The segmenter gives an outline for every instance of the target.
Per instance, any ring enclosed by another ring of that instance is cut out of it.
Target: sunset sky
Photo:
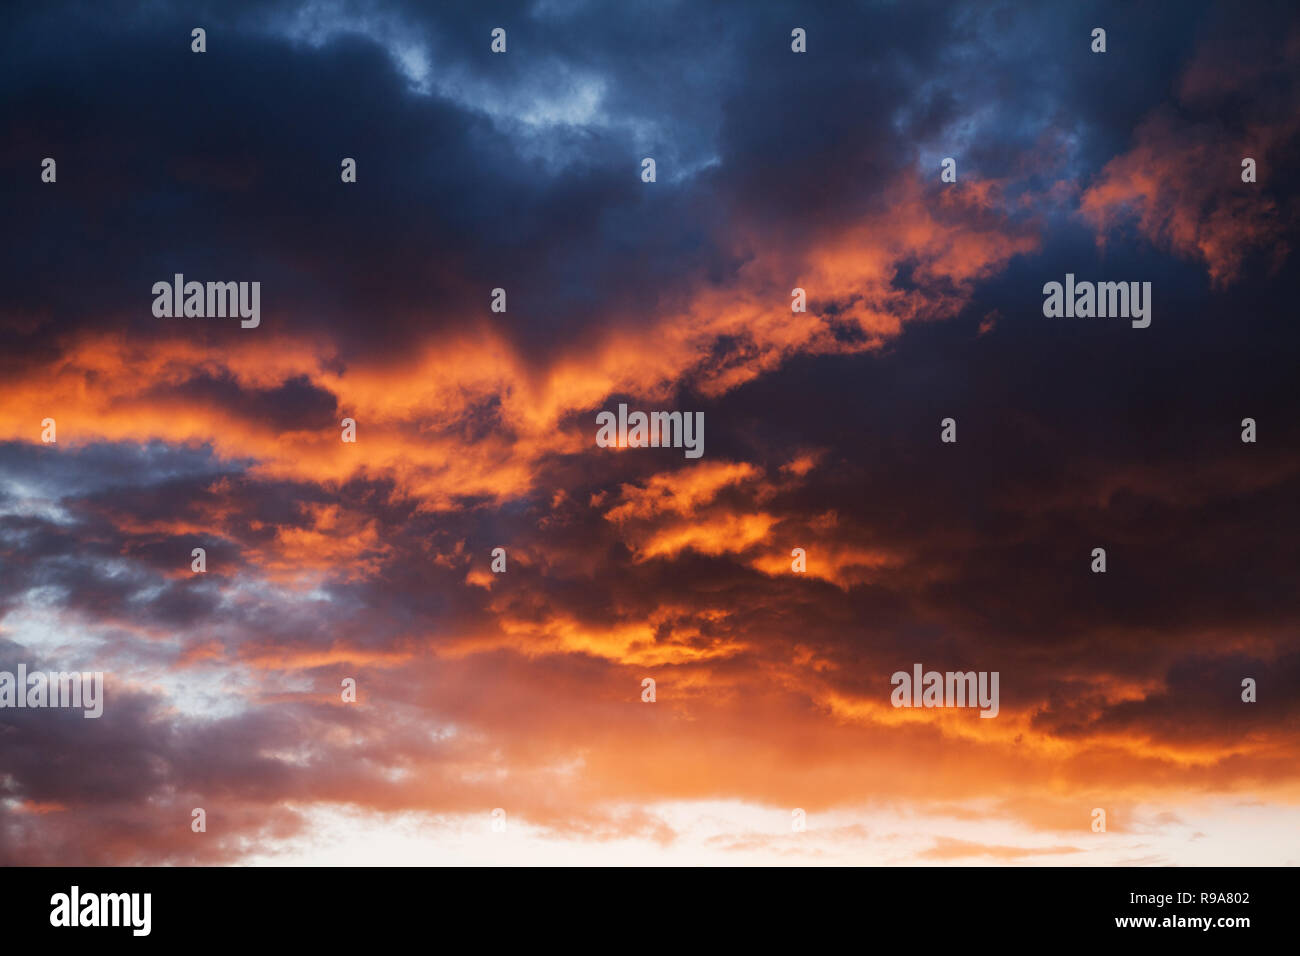
[[[0,864],[1300,865],[1300,359],[1295,248],[1300,236],[1300,17],[1290,3],[728,3],[550,0],[510,3],[43,3],[8,12],[0,40],[0,211],[0,669],[103,671],[103,718],[60,709],[0,709]],[[1000,673],[1000,711],[893,708],[890,675],[913,667]],[[596,414],[619,407],[705,413],[704,450],[597,447]],[[1078,280],[1151,282],[1151,322],[1043,316],[1044,283]],[[152,284],[186,280],[261,282],[261,320],[154,317]],[[943,158],[956,159],[957,183],[939,181]],[[356,158],[357,182],[340,181],[342,158]]]

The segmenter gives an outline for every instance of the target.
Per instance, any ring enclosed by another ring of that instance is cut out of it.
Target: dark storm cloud
[[[505,283],[514,297],[512,334],[543,350],[562,332],[639,313],[688,281],[726,275],[739,265],[726,234],[729,216],[797,237],[889,200],[880,186],[946,138],[1023,149],[1072,107],[1061,96],[1138,111],[1168,76],[1189,39],[1177,30],[1146,36],[1142,57],[1117,51],[1086,85],[1061,70],[1023,81],[1083,26],[1011,8],[978,16],[924,4],[846,7],[811,14],[795,5],[740,11],[734,5],[631,5],[616,19],[594,4],[543,15],[522,4],[485,10],[414,5],[221,5],[185,11],[111,4],[62,18],[42,10],[20,19],[6,40],[6,190],[22,242],[6,262],[8,352],[43,356],[75,327],[107,314],[136,334],[208,337],[216,345],[231,330],[202,322],[162,323],[149,313],[151,283],[181,271],[194,280],[260,279],[271,329],[307,334],[324,322],[346,350],[399,349],[413,337],[486,310],[488,290]],[[59,160],[59,189],[42,191],[23,186],[44,154]],[[962,153],[962,169],[1006,176],[1016,161]],[[657,156],[662,172],[653,203],[635,174],[642,154]],[[514,47],[505,57],[487,52],[487,32],[500,21],[514,27]],[[800,59],[788,55],[789,24],[806,20],[814,53]],[[210,51],[198,57],[188,49],[189,27],[206,22]],[[426,56],[427,94],[412,88],[410,51]],[[359,158],[359,182],[346,189],[337,180],[342,156]],[[1065,124],[1085,141],[1102,116]],[[1124,96],[1091,91],[1093,82],[1124,87]],[[553,86],[560,65],[573,74],[570,86]],[[583,83],[599,83],[586,101]]]
[[[1215,747],[1230,744],[1251,733],[1269,733],[1273,728],[1295,724],[1300,704],[1292,690],[1300,680],[1300,655],[1291,652],[1275,660],[1266,661],[1241,654],[1185,657],[1176,662],[1165,676],[1165,689],[1142,699],[1111,704],[1071,694],[1065,686],[1050,696],[1048,705],[1035,717],[1035,722],[1061,737],[1081,737],[1099,732],[1144,735],[1158,741]],[[1257,706],[1242,708],[1243,679],[1256,681]]]
[[[243,387],[229,376],[198,375],[182,383],[162,385],[138,395],[141,402],[172,400],[213,407],[240,417],[256,421],[277,432],[331,427],[337,419],[337,400],[329,392],[315,385],[304,376],[292,378],[272,388],[262,389]]]
[[[690,214],[681,200],[662,208],[642,203],[636,173],[640,159],[612,131],[553,125],[537,135],[562,141],[578,137],[557,174],[520,151],[525,138],[465,103],[415,92],[383,46],[345,29],[319,48],[291,42],[270,28],[276,17],[245,15],[223,31],[229,10],[212,11],[209,52],[198,58],[187,49],[190,20],[163,11],[122,23],[101,14],[60,22],[58,61],[32,56],[53,24],[42,14],[9,33],[6,82],[11,90],[5,163],[17,174],[37,152],[59,159],[59,195],[13,189],[14,220],[30,238],[8,261],[10,348],[48,356],[51,343],[104,311],[139,335],[175,332],[149,313],[151,283],[181,271],[196,280],[259,279],[276,329],[308,333],[321,322],[332,322],[342,344],[355,348],[403,348],[412,335],[486,309],[488,291],[509,275],[518,313],[555,331],[574,302],[581,308],[592,273],[610,273],[641,235],[662,235],[665,255],[681,251],[672,222]],[[470,70],[483,68],[467,35],[444,43]],[[355,190],[341,189],[337,165],[343,156],[357,156],[361,171]],[[225,331],[189,321],[183,334],[219,338]]]

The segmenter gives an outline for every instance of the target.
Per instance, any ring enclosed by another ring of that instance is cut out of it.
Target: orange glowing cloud
[[[1236,280],[1248,255],[1264,249],[1270,254],[1272,268],[1277,268],[1289,252],[1280,239],[1294,219],[1294,210],[1282,207],[1272,198],[1267,179],[1300,134],[1300,91],[1293,79],[1275,85],[1275,77],[1285,73],[1300,46],[1300,31],[1292,31],[1283,46],[1276,43],[1271,51],[1252,50],[1247,57],[1230,42],[1203,50],[1184,73],[1179,85],[1179,108],[1159,107],[1137,128],[1131,150],[1111,160],[1081,196],[1080,213],[1097,231],[1100,245],[1119,224],[1134,220],[1141,235],[1157,245],[1205,264],[1213,285],[1221,288]],[[1255,162],[1255,182],[1243,182],[1244,160]],[[1239,99],[1249,91],[1253,93],[1243,109]],[[1271,90],[1266,96],[1253,95],[1262,88]]]

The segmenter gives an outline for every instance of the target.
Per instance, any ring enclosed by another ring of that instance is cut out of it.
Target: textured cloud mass
[[[1300,563],[1300,409],[1293,296],[1299,28],[1287,5],[1260,4],[1243,20],[1228,5],[1074,11],[1015,3],[971,10],[903,5],[521,3],[455,6],[295,3],[192,7],[49,4],[17,14],[0,42],[8,247],[0,319],[0,667],[106,672],[104,717],[54,709],[0,709],[0,863],[483,862],[1296,863],[1270,832],[1295,824],[1300,794],[1300,615],[1291,584]],[[1153,283],[1153,323],[1043,317],[1041,289],[1065,276]],[[596,412],[618,407],[704,412],[706,453],[596,446]],[[891,707],[891,675],[918,662],[931,670],[1000,672],[1001,712]],[[261,281],[262,322],[153,316],[151,285],[179,273],[197,281]],[[1108,28],[1108,53],[1088,51],[1095,25]],[[341,158],[357,158],[357,183],[339,182]],[[792,27],[808,30],[808,53],[790,52]],[[508,29],[508,53],[489,52],[495,26]],[[192,27],[207,29],[207,53],[190,53]],[[43,157],[58,160],[57,183],[39,182]],[[1088,571],[1094,547],[1107,549],[1107,574]],[[942,158],[956,158],[958,182],[940,182]],[[957,420],[957,444],[938,441],[945,417]],[[1242,418],[1258,421],[1258,442],[1240,441]],[[1258,160],[1258,183],[1241,182],[1245,156]],[[644,156],[657,159],[657,182],[640,181]],[[492,289],[507,289],[508,312],[491,311]],[[1241,702],[1244,677],[1258,681],[1258,702]]]

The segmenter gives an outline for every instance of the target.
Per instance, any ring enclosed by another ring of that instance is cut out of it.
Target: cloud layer
[[[1300,565],[1300,410],[1291,269],[1296,232],[1297,24],[1284,5],[1262,5],[1224,41],[1227,7],[1073,13],[1014,3],[972,13],[918,4],[809,12],[796,6],[533,3],[433,13],[420,3],[217,5],[197,13],[109,4],[23,13],[2,41],[4,198],[15,239],[0,272],[0,666],[106,671],[106,715],[0,709],[0,862],[94,864],[322,859],[350,832],[391,837],[414,818],[436,852],[472,860],[534,861],[523,843],[488,846],[493,807],[546,853],[628,863],[631,844],[668,861],[1240,862],[1239,847],[1259,844],[1257,862],[1287,862],[1285,849],[1243,837],[1232,808],[1254,802],[1259,828],[1294,819],[1300,792],[1300,616],[1290,583]],[[1153,282],[1153,324],[1043,318],[1041,288],[1065,276]],[[912,667],[1001,673],[1001,714],[891,708],[890,674]],[[618,405],[705,413],[706,453],[596,447],[595,413]],[[263,321],[154,318],[150,286],[179,272],[195,280],[261,281]],[[1108,26],[1109,53],[1088,52],[1096,23]],[[808,54],[790,53],[791,27],[808,29]],[[508,28],[509,53],[488,51],[494,26]],[[209,52],[190,53],[191,27],[205,26]],[[57,158],[57,184],[38,181],[42,157]],[[357,158],[358,182],[339,183],[341,158]],[[1107,548],[1107,574],[1089,573],[1092,548]],[[939,160],[956,158],[958,183],[940,182]],[[1258,159],[1259,182],[1241,182],[1242,157]],[[789,832],[793,807],[810,815],[807,834]],[[1258,703],[1241,703],[1242,678],[1259,681]],[[658,182],[640,181],[642,157],[656,157]],[[945,417],[957,420],[957,444],[938,441]],[[207,550],[207,573],[190,572],[192,548]],[[1258,421],[1259,441],[1240,441],[1242,418]],[[1109,813],[1108,834],[1090,831],[1096,807]],[[194,807],[207,810],[207,833],[190,832]],[[507,290],[508,312],[491,312],[492,289]],[[342,419],[356,420],[357,443],[340,442]]]

